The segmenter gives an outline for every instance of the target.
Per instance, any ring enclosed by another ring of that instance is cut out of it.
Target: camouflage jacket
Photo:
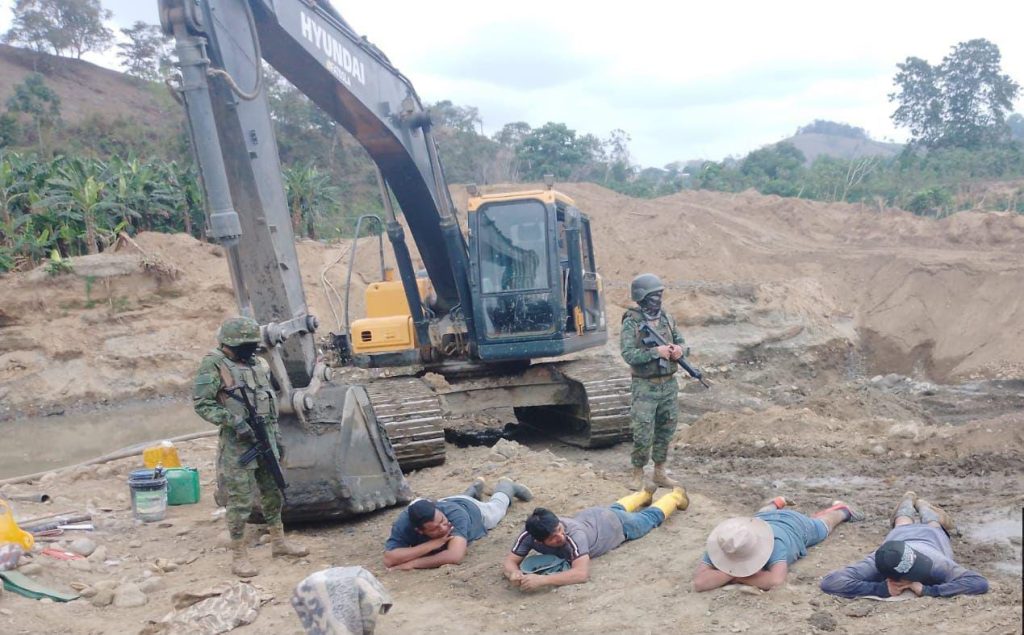
[[[658,364],[659,357],[653,346],[649,347],[643,344],[642,324],[646,321],[640,309],[634,307],[627,310],[623,316],[620,337],[620,345],[622,357],[631,367],[633,376],[646,378],[673,375],[679,367],[675,362],[663,365]],[[672,317],[663,310],[654,328],[666,341],[684,346],[685,342]]]
[[[195,412],[206,421],[221,427],[221,439],[226,444],[241,446],[234,429],[238,421],[248,418],[245,405],[224,391],[225,379],[229,377],[232,383],[244,387],[259,416],[265,417],[269,439],[275,439],[278,433],[276,396],[270,381],[269,367],[262,358],[255,357],[253,363],[236,362],[227,357],[221,349],[215,349],[203,358],[195,379],[193,389],[193,403]]]

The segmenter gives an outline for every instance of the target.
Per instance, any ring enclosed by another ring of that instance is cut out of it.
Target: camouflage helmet
[[[637,276],[632,280],[630,289],[632,301],[639,302],[648,295],[655,292],[663,291],[665,287],[659,277],[654,274],[649,273],[645,273]]]
[[[224,321],[218,330],[217,337],[220,344],[228,346],[237,346],[248,343],[258,343],[262,342],[259,324],[253,319],[246,317],[235,317]]]

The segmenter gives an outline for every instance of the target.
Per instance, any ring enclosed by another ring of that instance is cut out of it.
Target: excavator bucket
[[[360,386],[329,382],[320,387],[314,398],[314,406],[301,421],[291,415],[282,417],[280,423],[283,444],[286,450],[282,465],[287,485],[283,515],[286,522],[343,518],[411,501],[412,492],[404,477],[384,427],[376,418],[365,389]]]

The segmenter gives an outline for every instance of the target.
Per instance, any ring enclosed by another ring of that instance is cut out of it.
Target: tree
[[[4,34],[4,41],[13,44],[22,44],[37,50],[52,49],[59,57],[72,52],[78,60],[86,52],[108,48],[114,34],[102,23],[113,15],[102,7],[99,0],[15,0],[14,17],[11,29]]]
[[[61,101],[58,95],[46,85],[42,75],[38,73],[32,73],[27,76],[22,84],[15,85],[14,94],[9,97],[6,104],[9,113],[21,113],[29,115],[32,119],[36,132],[37,140],[41,153],[45,146],[44,130],[52,129],[60,120],[60,105]]]
[[[890,101],[897,102],[898,107],[891,117],[895,124],[910,129],[913,143],[932,148],[945,147],[977,148],[1004,140],[1009,136],[1006,117],[1020,91],[1020,85],[1001,70],[1001,55],[997,46],[984,38],[958,43],[937,67],[922,59],[911,56],[897,66],[898,71],[894,79],[897,91],[889,95]]]
[[[767,194],[776,194],[784,196],[796,196],[800,190],[799,182],[805,161],[805,155],[792,144],[783,142],[757,150],[751,153],[741,162],[739,170],[760,192]]]
[[[522,165],[522,177],[531,180],[539,180],[546,174],[552,174],[560,180],[567,180],[594,157],[601,146],[601,142],[590,134],[578,138],[575,131],[569,128],[563,123],[549,122],[540,128],[534,129],[524,137],[517,153]]]
[[[168,40],[158,26],[147,24],[141,21],[137,21],[129,28],[124,28],[120,30],[129,40],[116,45],[120,50],[117,55],[129,75],[148,81],[158,81],[163,70],[169,67],[170,63],[169,46]]]

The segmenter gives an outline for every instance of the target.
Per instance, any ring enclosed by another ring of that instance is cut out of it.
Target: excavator
[[[184,108],[204,192],[209,235],[224,248],[238,310],[258,321],[278,397],[281,431],[287,452],[281,466],[288,484],[284,514],[287,521],[349,517],[412,499],[403,473],[445,461],[444,422],[447,417],[472,415],[491,408],[512,408],[519,421],[584,447],[610,446],[628,436],[629,378],[623,367],[601,356],[567,356],[608,342],[602,282],[597,270],[589,218],[547,179],[543,189],[482,195],[472,187],[464,217],[454,207],[432,132],[432,121],[411,83],[376,46],[357,34],[327,0],[158,0],[163,31],[174,38],[180,76],[168,82]],[[264,60],[365,147],[375,164],[397,276],[368,285],[365,316],[329,338],[340,359],[357,367],[394,370],[362,383],[344,382],[317,348],[318,320],[309,313],[301,278],[266,89]],[[423,268],[414,263],[405,231],[412,235]]]

